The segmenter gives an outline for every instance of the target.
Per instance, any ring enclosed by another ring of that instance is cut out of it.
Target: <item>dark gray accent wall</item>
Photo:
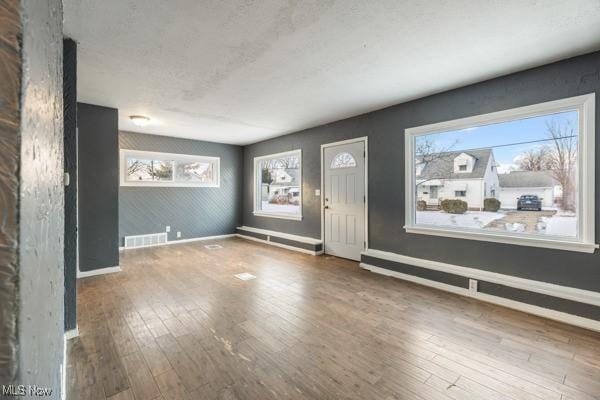
[[[321,227],[321,210],[320,205],[321,197],[315,196],[315,189],[320,189],[321,178],[320,173],[320,145],[357,137],[368,136],[370,142],[373,129],[371,114],[357,117],[283,136],[244,147],[244,172],[243,225],[253,227],[320,239]],[[255,157],[297,149],[302,149],[302,211],[303,219],[299,221],[272,218],[253,215],[253,186],[254,178],[253,171]]]
[[[115,266],[119,265],[118,236],[118,191],[119,187],[118,176],[118,110],[111,108],[81,103],[78,103],[78,174],[79,238],[79,271],[87,271]]]
[[[63,107],[64,129],[64,171],[69,174],[69,184],[64,189],[65,204],[64,211],[64,253],[65,275],[65,294],[64,298],[65,308],[65,330],[76,329],[76,283],[77,261],[77,53],[77,42],[67,38],[63,42]]]
[[[166,226],[171,226],[171,231],[168,235],[168,240],[177,240],[176,233],[181,232],[181,239],[193,238],[235,233],[235,228],[241,223],[242,163],[242,147],[216,143],[129,132],[119,132],[119,145],[121,149],[127,149],[220,157],[220,187],[138,187],[122,186],[119,191],[119,239],[122,246],[124,236],[165,232]]]
[[[244,151],[244,186],[243,225],[248,226],[320,238],[320,198],[314,196],[314,189],[320,187],[320,145],[354,137],[369,136],[369,247],[375,249],[536,280],[600,292],[600,255],[547,249],[413,234],[404,232],[404,130],[408,128],[579,95],[593,93],[597,95],[596,126],[600,128],[600,114],[598,96],[600,92],[600,51],[415,100],[367,114],[247,146]],[[253,216],[252,212],[253,202],[253,157],[289,150],[301,148],[303,152],[303,220],[298,222]],[[600,239],[600,212],[596,212],[596,237]],[[600,188],[600,171],[596,167],[596,195]],[[600,148],[600,138],[596,139],[596,153]]]

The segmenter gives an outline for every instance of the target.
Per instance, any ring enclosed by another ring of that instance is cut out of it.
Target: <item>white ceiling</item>
[[[78,79],[78,101],[119,108],[119,129],[228,143],[245,144],[352,116],[430,94],[594,50],[600,49],[600,0],[428,0],[424,1],[360,0],[64,0],[65,34],[79,42]],[[136,127],[127,119],[132,113],[152,117],[153,123],[143,128]]]

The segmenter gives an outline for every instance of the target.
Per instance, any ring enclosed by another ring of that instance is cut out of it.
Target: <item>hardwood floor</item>
[[[500,399],[600,399],[600,334],[364,271],[354,262],[326,256],[316,257],[235,238],[213,242],[223,245],[223,249],[207,250],[202,242],[126,251],[120,255],[123,272],[80,280],[78,286],[78,324],[81,336],[68,342],[68,399],[152,400],[201,399]],[[233,276],[244,271],[257,276],[255,280],[241,281]]]

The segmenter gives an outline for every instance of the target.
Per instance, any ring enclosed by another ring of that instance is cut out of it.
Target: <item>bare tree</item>
[[[173,163],[168,161],[162,162],[164,161],[152,161],[152,174],[154,180],[171,180],[173,176]]]
[[[148,164],[139,160],[135,160],[135,161],[131,163],[128,167],[128,171],[127,172],[128,176],[132,176],[137,173],[140,172],[144,172],[148,174],[151,174],[151,169]]]
[[[299,158],[296,156],[290,156],[286,157],[270,159],[262,161],[262,168],[271,170],[272,169],[295,169],[299,168]]]
[[[442,168],[444,163],[440,162],[454,157],[454,153],[450,153],[451,148],[457,143],[456,141],[451,145],[444,148],[439,148],[437,144],[429,139],[417,141],[415,148],[415,170],[418,176],[427,168],[427,178],[417,180],[416,186],[421,185],[428,181],[447,177],[449,171]]]
[[[575,184],[578,142],[576,133],[573,125],[570,120],[563,123],[556,120],[551,120],[546,123],[546,132],[547,136],[551,141],[551,150],[549,160],[549,166],[554,178],[562,186],[562,193],[561,204],[563,209],[568,210],[575,210]]]
[[[546,170],[551,169],[552,159],[552,148],[546,145],[527,150],[520,155],[518,161],[518,165],[520,170],[529,171],[542,171]]]

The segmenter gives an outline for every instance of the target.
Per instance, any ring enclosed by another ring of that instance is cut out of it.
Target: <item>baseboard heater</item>
[[[243,226],[236,228],[236,234],[237,236],[245,239],[252,240],[280,247],[313,255],[323,254],[322,241],[317,239],[268,230]]]
[[[406,256],[372,249],[369,249],[362,253],[360,267],[376,273],[389,276],[488,302],[573,325],[600,332],[600,292],[596,292],[505,275],[492,272]]]
[[[142,247],[153,246],[167,243],[167,232],[162,232],[160,233],[147,234],[143,235],[127,236],[124,237],[124,248],[128,249],[133,248],[138,248]]]

